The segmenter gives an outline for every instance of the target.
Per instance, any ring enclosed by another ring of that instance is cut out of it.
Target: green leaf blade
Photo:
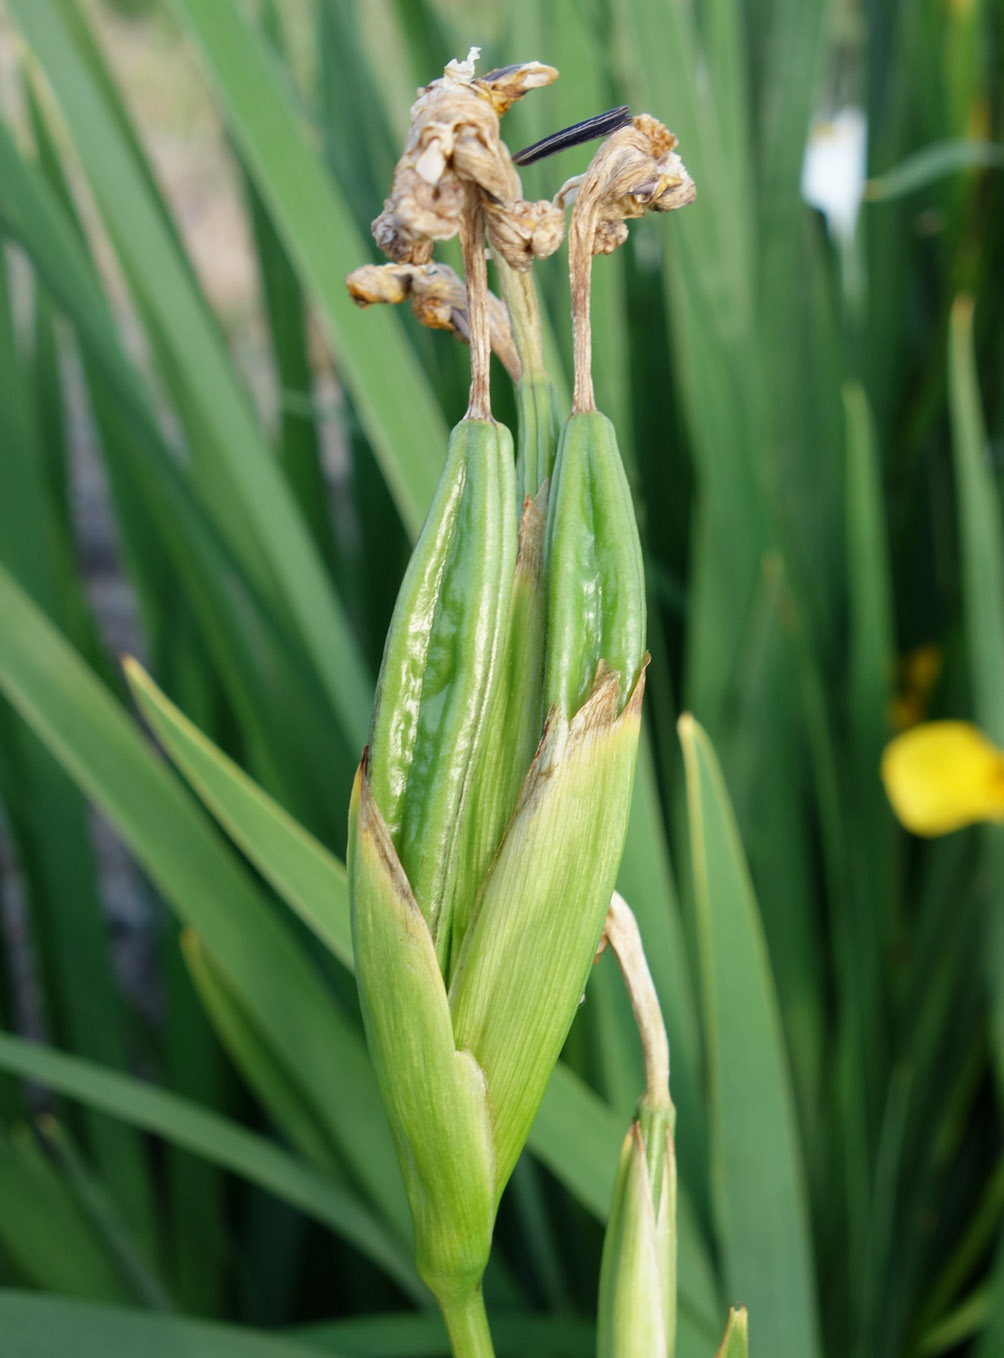
[[[710,742],[692,717],[684,716],[679,723],[685,759],[709,1049],[713,1189],[716,1193],[727,1287],[731,1296],[741,1299],[755,1318],[759,1344],[774,1358],[807,1358],[821,1353],[807,1203],[787,1056],[763,932],[722,776]]]

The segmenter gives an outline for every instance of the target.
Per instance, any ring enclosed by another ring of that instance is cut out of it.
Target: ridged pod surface
[[[470,778],[485,731],[485,713],[506,630],[516,555],[515,478],[512,439],[505,428],[488,420],[463,420],[452,432],[446,464],[424,527],[402,583],[388,635],[378,684],[369,751],[369,776],[371,789],[414,895],[435,940],[437,954],[444,969],[448,956],[463,812]]]
[[[625,705],[644,664],[646,612],[642,556],[631,496],[612,423],[597,411],[573,414],[563,427],[551,489],[547,536],[548,628],[543,702],[572,717],[589,695],[601,660],[620,676],[620,706]]]
[[[525,500],[519,534],[519,544],[506,637],[486,721],[489,735],[482,745],[477,769],[472,778],[471,801],[477,812],[466,817],[453,920],[452,961],[457,958],[479,891],[508,824],[539,743],[545,624],[545,603],[543,587],[544,540],[547,488],[534,500]]]

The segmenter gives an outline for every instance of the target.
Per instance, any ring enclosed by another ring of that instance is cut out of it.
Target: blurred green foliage
[[[31,975],[46,1046],[23,1042],[25,949],[6,931],[0,1009],[0,1350],[23,1357],[110,1352],[417,1354],[442,1352],[443,1337],[410,1264],[407,1213],[357,1015],[341,870],[348,799],[395,589],[465,399],[466,354],[401,314],[354,311],[341,279],[376,252],[366,233],[387,189],[414,89],[480,42],[483,68],[536,57],[558,67],[562,78],[506,115],[511,148],[622,101],[671,125],[700,195],[686,213],[633,226],[628,245],[593,268],[596,401],[616,422],[641,521],[650,598],[648,723],[620,887],[637,913],[670,1031],[681,1172],[680,1355],[711,1353],[728,1302],[748,1306],[753,1358],[1004,1353],[1004,840],[1000,826],[920,844],[898,830],[884,801],[877,766],[895,714],[967,717],[1004,744],[1004,583],[1001,579],[1004,422],[1004,8],[999,0],[593,0],[465,6],[450,0],[315,0],[308,61],[289,59],[290,13],[279,1],[152,0],[166,63],[192,41],[228,132],[253,244],[275,411],[263,418],[235,355],[240,345],[201,287],[90,16],[75,0],[7,0],[27,55],[17,74],[19,119],[0,126],[0,800],[24,895]],[[601,1237],[622,1137],[642,1083],[630,1013],[608,959],[601,962],[502,1212],[487,1288],[500,1353],[589,1353]],[[154,689],[143,706],[182,777],[144,739],[78,566],[74,447],[93,430]],[[156,919],[160,1017],[141,1015],[114,969],[89,806],[101,808],[129,848]],[[799,193],[808,128],[852,105],[864,110],[871,181],[853,235],[833,236]],[[559,382],[568,380],[568,285],[559,256],[536,267]],[[587,162],[581,148],[525,171],[527,197],[547,196]],[[675,729],[689,710],[714,742],[688,754],[688,789]],[[921,646],[941,661],[934,683],[910,683]],[[200,745],[169,699],[220,747]],[[513,410],[499,369],[497,409]]]

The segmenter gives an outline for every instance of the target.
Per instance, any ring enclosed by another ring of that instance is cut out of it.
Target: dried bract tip
[[[409,300],[414,315],[423,326],[450,331],[464,343],[469,343],[470,333],[466,288],[462,279],[448,265],[437,263],[420,265],[419,264],[364,265],[347,276],[346,283],[353,301],[362,308],[379,303],[397,305]],[[508,310],[500,298],[489,292],[488,305],[491,346],[514,382],[521,377],[521,366],[510,327]]]
[[[527,204],[522,201],[520,181],[499,135],[499,116],[527,91],[548,84],[558,76],[555,69],[536,62],[507,67],[479,79],[473,76],[473,48],[466,62],[451,62],[442,77],[420,91],[411,111],[409,135],[382,212],[372,225],[374,239],[387,256],[402,263],[425,264],[432,258],[433,242],[450,239],[457,234],[465,205],[464,182],[477,185],[493,215],[486,225],[494,248],[507,255],[512,250],[514,267],[527,268],[533,256],[554,252],[564,231],[550,203]],[[511,244],[508,235],[493,239],[499,217],[509,213],[515,219],[510,233],[519,243]]]

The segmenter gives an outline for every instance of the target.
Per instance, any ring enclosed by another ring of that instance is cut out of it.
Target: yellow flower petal
[[[1004,753],[973,725],[958,721],[943,721],[920,724],[890,741],[883,754],[881,772],[887,795],[899,820],[915,834],[932,836],[947,833],[978,821],[1004,821]]]

